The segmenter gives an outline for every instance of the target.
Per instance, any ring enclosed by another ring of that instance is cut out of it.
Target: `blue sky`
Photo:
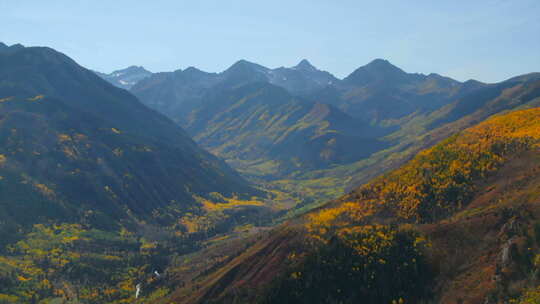
[[[248,1],[240,0],[143,1],[67,0],[0,0],[0,41],[9,44],[20,43],[31,46],[38,45],[49,46],[65,53],[86,67],[106,72],[132,65],[142,65],[152,71],[169,71],[192,66],[211,72],[223,70],[239,59],[245,59],[270,67],[293,66],[304,57],[320,68],[342,77],[375,58],[385,58],[408,72],[438,73],[462,80],[473,78],[483,81],[496,82],[516,75],[540,70],[540,0],[503,1],[499,0],[452,1],[412,0],[393,1],[331,0]]]

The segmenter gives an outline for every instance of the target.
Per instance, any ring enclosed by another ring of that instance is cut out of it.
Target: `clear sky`
[[[342,77],[375,58],[387,59],[408,72],[438,73],[462,80],[473,78],[488,82],[500,81],[515,75],[536,71],[540,73],[540,0],[458,0],[450,1],[428,0],[378,1],[348,0],[264,0],[79,0],[0,0],[0,41],[9,44],[20,43],[30,46],[49,46],[65,53],[88,68],[106,72],[132,65],[142,65],[153,72],[174,70],[194,66],[210,72],[222,71],[239,59],[246,59],[269,67],[290,66],[305,58],[321,69]]]

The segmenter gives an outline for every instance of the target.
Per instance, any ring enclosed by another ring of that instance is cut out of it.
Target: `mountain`
[[[383,59],[377,59],[357,69],[341,81],[319,91],[312,91],[308,95],[319,101],[333,104],[352,116],[360,118],[366,121],[382,124],[399,124],[400,120],[407,119],[412,115],[433,111],[443,106],[447,103],[483,85],[479,83],[475,86],[470,84],[467,86],[453,79],[436,74],[427,75],[415,73],[407,73]]]
[[[292,93],[285,88],[307,89],[314,86],[321,87],[335,80],[330,74],[318,70],[305,60],[293,68],[270,69],[241,59],[221,74],[207,73],[191,67],[183,71],[179,70],[172,73],[159,73],[139,83],[130,90],[149,106],[165,114],[185,128],[198,143],[215,154],[226,159],[238,169],[248,174],[265,177],[285,176],[295,171],[325,168],[332,165],[355,161],[370,155],[385,146],[374,138],[384,133],[383,128],[375,128],[355,120],[331,105],[309,101]]]
[[[284,176],[292,172],[326,167],[335,164],[347,163],[364,158],[385,147],[375,139],[383,131],[355,120],[331,105],[310,102],[293,96],[284,89],[267,83],[262,82],[244,85],[231,90],[216,91],[204,97],[204,101],[195,107],[184,126],[200,145],[250,174],[261,176]]]
[[[177,121],[181,120],[189,114],[192,108],[189,104],[197,103],[205,92],[214,88],[232,88],[254,82],[266,82],[284,88],[292,94],[317,102],[332,104],[348,114],[367,122],[386,125],[399,124],[399,120],[408,118],[411,114],[429,112],[440,108],[449,102],[486,85],[475,80],[464,83],[434,73],[427,75],[415,73],[407,73],[383,59],[377,59],[357,69],[342,80],[325,71],[319,70],[305,59],[293,67],[283,67],[272,69],[244,60],[240,60],[221,73],[206,73],[190,67],[186,73],[180,70],[174,72],[160,73],[142,81],[131,89],[145,103]],[[199,76],[189,76],[196,70]],[[182,106],[188,104],[187,109]]]
[[[138,83],[130,90],[146,104],[182,124],[186,117],[193,109],[193,104],[199,103],[203,95],[210,90],[219,89],[217,90],[229,89],[256,82],[267,82],[285,88],[294,95],[301,95],[302,93],[324,88],[330,83],[339,81],[328,72],[321,71],[312,66],[307,60],[303,60],[296,66],[289,68],[283,67],[272,69],[244,60],[240,60],[221,73],[209,73],[201,71],[193,67],[188,68],[184,71],[178,70],[174,72],[158,73]]]
[[[190,254],[207,246],[208,239],[226,231],[235,232],[238,227],[255,227],[268,223],[275,211],[266,205],[267,193],[255,188],[225,163],[199,147],[179,126],[164,116],[146,107],[128,91],[115,87],[61,53],[49,48],[13,46],[0,52],[0,303],[23,303],[79,301],[86,303],[107,303],[133,300],[138,286],[144,285],[146,298],[152,290],[151,283],[179,255]]]
[[[391,85],[389,84],[397,85],[409,83],[414,76],[421,76],[417,74],[410,75],[399,68],[393,65],[389,61],[382,59],[376,59],[368,64],[357,69],[344,79],[344,82],[350,85],[359,86],[363,86],[374,83],[380,83],[384,85]]]
[[[419,153],[403,166],[379,177],[321,208],[287,223],[260,237],[246,250],[213,267],[193,281],[181,284],[175,292],[163,300],[178,303],[314,303],[389,303],[396,302],[479,303],[507,301],[526,303],[537,301],[537,258],[540,251],[540,230],[538,226],[540,187],[540,108],[531,108],[497,115],[458,133]]]
[[[185,128],[196,141],[227,161],[246,176],[266,179],[269,187],[295,194],[297,202],[313,201],[321,203],[333,198],[389,169],[396,168],[420,150],[455,132],[470,126],[505,108],[510,109],[519,106],[504,96],[504,89],[535,81],[535,74],[521,76],[498,84],[486,84],[473,80],[462,83],[437,74],[408,73],[381,58],[357,69],[342,81],[315,68],[305,59],[293,68],[270,69],[260,65],[241,60],[222,73],[208,73],[192,68],[171,73],[159,73],[138,83],[131,91],[144,103],[171,118]],[[335,114],[321,120],[311,120],[304,117],[310,107],[321,109]],[[310,130],[317,130],[326,124],[324,136],[305,133]],[[257,88],[262,82],[271,85],[266,87],[264,96],[260,96]],[[490,110],[481,106],[491,102],[499,105]],[[282,141],[279,134],[285,134],[292,140]],[[285,89],[289,96],[279,92],[278,87]],[[469,121],[476,110],[475,119]],[[274,115],[261,115],[268,111]]]
[[[272,84],[283,87],[292,93],[301,96],[313,91],[324,88],[335,83],[341,81],[328,72],[319,70],[308,61],[304,59],[295,66],[290,68],[282,67],[272,70],[270,74],[271,76],[269,80]]]
[[[136,302],[175,303],[528,303],[537,301],[540,246],[540,191],[540,74],[534,72],[491,85],[469,80],[463,83],[435,74],[409,74],[384,60],[375,60],[341,81],[302,60],[296,67],[271,69],[241,59],[223,73],[207,73],[194,68],[150,75],[131,88],[152,111],[129,92],[113,86],[64,55],[48,48],[8,47],[0,44],[0,297],[0,302],[14,303],[63,302],[104,303]],[[214,154],[224,158],[267,192],[256,189]]]
[[[17,227],[50,220],[86,220],[96,227],[116,226],[143,220],[150,223],[169,223],[157,211],[168,209],[167,219],[174,208],[179,216],[188,211],[204,213],[203,207],[194,196],[206,197],[215,191],[229,198],[237,195],[246,197],[259,193],[226,164],[197,146],[183,130],[168,119],[143,105],[130,93],[112,86],[64,55],[49,48],[31,47],[0,55],[0,134],[2,163],[0,188],[4,194],[0,199],[2,208],[0,214],[2,226]],[[3,227],[2,232],[10,231]]]
[[[128,90],[140,81],[151,76],[153,74],[148,71],[141,66],[131,66],[124,69],[113,71],[112,73],[108,74],[97,72],[95,72],[97,75],[109,82],[115,86]]]
[[[450,102],[440,109],[425,113],[419,113],[407,120],[401,122],[400,128],[378,140],[380,140],[390,146],[384,150],[358,162],[338,166],[330,169],[310,172],[303,176],[297,176],[298,180],[310,180],[325,177],[334,181],[335,185],[340,185],[345,177],[352,177],[344,189],[349,190],[368,181],[386,171],[396,168],[404,163],[421,150],[429,147],[449,136],[484,120],[495,114],[510,110],[535,107],[540,106],[540,81],[534,78],[527,78],[519,77],[511,81],[504,81],[500,83],[482,86],[459,98]]]
[[[0,43],[0,53],[9,53],[14,52],[22,48],[24,48],[24,46],[20,44],[16,44],[9,46],[1,42]]]

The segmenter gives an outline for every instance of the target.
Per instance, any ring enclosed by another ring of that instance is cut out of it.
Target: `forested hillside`
[[[128,92],[114,87],[62,54],[48,48],[13,46],[0,49],[0,302],[31,303],[63,297],[97,303],[111,302],[133,297],[137,283],[146,284],[155,268],[162,271],[175,254],[189,253],[200,248],[202,242],[216,234],[231,231],[238,225],[267,222],[272,211],[264,205],[265,193],[255,188],[222,161],[197,146],[182,129],[164,116],[147,108]]]
[[[540,110],[535,108],[496,116],[463,131],[420,153],[400,168],[385,174],[336,201],[297,220],[283,225],[211,275],[211,279],[199,281],[203,285],[187,303],[235,303],[241,299],[253,303],[309,303],[315,299],[322,303],[355,303],[360,300],[370,303],[393,302],[418,302],[467,303],[517,301],[529,304],[538,292],[533,289],[539,284],[537,258],[540,248],[538,223],[540,190]],[[280,257],[286,259],[287,263],[276,263]],[[273,264],[269,269],[256,265]],[[177,300],[183,299],[179,290]]]
[[[450,135],[505,109],[535,105],[539,94],[535,89],[538,74],[526,75],[495,84],[486,84],[473,80],[462,83],[436,74],[421,74],[407,73],[385,60],[377,59],[359,68],[342,80],[336,78],[304,61],[294,67],[273,69],[245,61],[239,61],[221,73],[207,73],[193,68],[167,73],[159,73],[138,83],[131,89],[144,103],[170,117],[186,129],[197,142],[241,172],[247,178],[256,180],[266,188],[285,192],[301,209],[292,213],[301,212],[343,194],[383,172],[397,167],[420,150],[428,147]]]

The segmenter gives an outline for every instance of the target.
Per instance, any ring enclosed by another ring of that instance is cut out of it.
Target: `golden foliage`
[[[58,134],[58,141],[61,142],[71,141],[71,136],[70,136],[67,134]]]
[[[383,225],[365,225],[363,226],[358,226],[342,228],[337,231],[337,235],[343,240],[360,255],[367,256],[377,255],[384,249],[392,246],[396,231]],[[380,263],[384,263],[384,261],[379,261]]]
[[[74,159],[78,158],[77,157],[77,153],[76,150],[72,147],[66,146],[64,146],[63,149],[64,154],[68,157]]]
[[[213,224],[212,220],[208,217],[195,215],[190,213],[188,213],[180,219],[180,224],[186,229],[187,233],[193,233],[207,231],[213,226]]]
[[[205,210],[209,212],[214,211],[220,211],[228,209],[231,209],[244,206],[263,206],[264,203],[254,200],[241,200],[235,197],[231,198],[223,198],[227,202],[221,203],[215,203],[211,201],[206,199],[202,199],[201,202]]]
[[[19,297],[11,295],[4,294],[0,293],[0,303],[20,303],[19,298]]]
[[[477,183],[500,168],[507,160],[521,152],[538,148],[540,141],[540,109],[531,109],[494,117],[480,124],[446,140],[435,146],[419,153],[416,157],[400,168],[378,178],[358,189],[355,194],[348,197],[348,201],[321,210],[308,216],[305,226],[311,237],[326,242],[335,236],[348,241],[355,250],[361,254],[367,254],[389,245],[392,241],[393,235],[383,226],[372,225],[373,223],[410,222],[427,222],[443,218],[464,207],[472,198],[475,192]],[[417,237],[415,245],[429,243],[422,237]],[[350,237],[354,235],[363,237]]]
[[[42,95],[36,95],[35,97],[29,98],[27,100],[32,102],[40,100],[44,98],[46,96]]]
[[[518,300],[511,300],[510,303],[525,304],[539,304],[540,302],[540,286],[535,287],[537,288],[532,288],[526,291],[525,292]]]
[[[54,196],[55,194],[54,190],[53,190],[46,185],[45,184],[35,183],[34,186],[37,190],[45,196],[50,197]]]
[[[399,169],[374,180],[369,184],[361,188],[360,192],[363,200],[376,200],[402,218],[422,221],[444,216],[448,213],[462,208],[470,199],[475,190],[475,182],[484,178],[501,167],[509,158],[520,152],[538,147],[540,140],[540,109],[531,109],[494,117],[480,124],[446,140],[432,148],[422,151],[411,161]]]
[[[359,223],[366,219],[374,214],[375,209],[373,204],[359,204],[352,202],[346,202],[337,207],[333,208],[324,209],[308,216],[309,221],[305,224],[307,229],[312,235],[322,239],[328,234],[341,227],[347,226],[353,223]]]

